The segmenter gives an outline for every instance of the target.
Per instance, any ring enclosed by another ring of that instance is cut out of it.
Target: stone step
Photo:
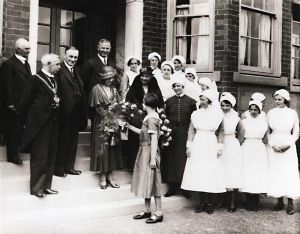
[[[83,157],[89,157],[90,155],[90,144],[80,144],[82,143],[78,144],[76,157],[78,158]],[[6,154],[6,146],[0,146],[0,162],[7,161]],[[25,161],[28,161],[30,159],[30,155],[28,154],[23,154],[21,153],[19,157],[21,157],[19,158]]]
[[[30,173],[30,162],[29,160],[25,160],[22,165],[15,165],[15,164],[4,161],[0,162],[0,175],[3,179],[16,176],[21,176],[23,175],[28,176]],[[89,171],[90,163],[90,158],[86,156],[85,157],[81,156],[76,159],[75,165],[74,169],[75,168],[78,170],[85,171]]]
[[[52,183],[52,188],[59,191],[69,191],[88,188],[94,188],[99,187],[99,175],[94,172],[87,171],[83,171],[81,175],[69,175],[66,177],[58,177],[54,176]],[[0,185],[1,189],[1,195],[13,194],[20,193],[30,193],[29,184],[30,175],[28,174],[25,175],[16,176],[8,177],[1,177]],[[124,170],[118,170],[113,173],[116,180],[120,185],[127,184],[131,182],[131,172]]]
[[[26,212],[16,212],[12,215],[5,215],[2,219],[2,230],[6,233],[25,233],[31,230],[40,229],[44,229],[45,231],[50,227],[54,225],[78,223],[84,221],[88,221],[113,217],[117,217],[127,215],[131,215],[141,211],[144,209],[144,199],[140,198],[133,198],[129,199],[124,199],[108,202],[93,203],[84,205],[80,203],[69,207],[64,206],[44,209],[42,208],[33,210],[29,210]],[[164,210],[193,206],[198,201],[194,199],[188,200],[180,196],[175,196],[168,198],[163,198],[162,202]],[[39,199],[35,198],[36,202],[42,207],[42,203],[51,198]],[[60,199],[58,194],[51,199]],[[103,231],[105,232],[105,227],[103,227]],[[74,196],[73,199],[77,200]],[[89,197],[85,198],[89,200]],[[118,193],[115,189],[116,193]]]

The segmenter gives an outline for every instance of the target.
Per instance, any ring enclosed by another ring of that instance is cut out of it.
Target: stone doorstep
[[[78,188],[99,187],[99,175],[94,172],[88,171],[83,171],[81,175],[69,175],[66,177],[53,177],[52,188],[59,191],[70,191],[78,189]],[[4,178],[1,178],[0,184],[0,188],[2,189],[0,194],[3,195],[13,194],[20,193],[29,193],[29,174],[27,175],[23,175]],[[114,176],[116,180],[120,185],[127,184],[131,182],[131,172],[124,170],[119,170],[114,172]]]
[[[36,210],[11,216],[5,216],[2,220],[2,230],[8,230],[4,233],[20,233],[36,228],[43,228],[48,226],[71,223],[75,223],[83,221],[93,220],[128,215],[134,214],[143,210],[144,204],[144,200],[140,198],[135,198],[133,199],[116,201],[97,204],[93,204],[81,206],[69,207],[66,209],[65,207]],[[163,198],[163,210],[172,209],[177,209],[183,207],[189,207],[195,205],[197,201],[195,200],[187,200],[180,196],[176,196],[168,198]]]

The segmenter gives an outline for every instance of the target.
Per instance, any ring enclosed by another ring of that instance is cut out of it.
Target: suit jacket
[[[102,73],[102,69],[105,65],[100,59],[98,55],[97,54],[94,58],[87,60],[84,64],[81,69],[81,77],[82,77],[86,92],[87,95],[90,95],[90,92],[93,87],[98,83],[101,78],[100,74]],[[121,79],[120,78],[116,76],[116,78],[113,84],[114,87],[118,90],[119,90],[120,83]],[[115,67],[115,65],[113,61],[109,59],[108,58],[107,65],[110,66]]]
[[[59,115],[63,118],[68,116],[73,108],[75,104],[78,100],[78,95],[76,98],[76,84],[69,69],[67,67],[64,62],[63,62],[57,76],[58,80],[58,85],[60,92],[59,92],[61,96],[60,109],[61,114]],[[86,126],[87,122],[87,108],[85,95],[84,86],[80,75],[76,66],[73,71],[73,72],[77,79],[78,87],[81,94],[80,99],[81,110],[80,111],[81,116],[80,117],[80,130],[84,130]]]
[[[41,79],[34,75],[30,81],[26,86],[22,95],[21,100],[16,107],[17,111],[23,111],[28,109],[28,113],[24,131],[21,147],[21,152],[27,153],[30,152],[30,146],[35,137],[40,130],[49,119],[52,115],[58,116],[59,111],[59,107],[55,108],[53,106],[55,105],[54,96],[55,96],[53,92]],[[41,71],[37,73],[44,81],[48,82],[46,75]],[[59,93],[58,91],[57,96],[60,97]]]
[[[8,106],[12,105],[16,106],[20,100],[23,91],[26,84],[30,79],[31,75],[30,66],[26,69],[24,64],[14,55],[12,57],[5,61],[2,65],[2,74],[4,82],[5,103],[7,107]]]

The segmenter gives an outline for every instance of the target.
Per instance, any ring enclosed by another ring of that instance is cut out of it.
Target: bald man
[[[12,57],[5,61],[2,65],[2,78],[4,81],[4,93],[5,105],[8,111],[7,120],[7,161],[18,165],[22,164],[22,160],[19,157],[19,149],[23,128],[24,121],[26,113],[22,112],[17,112],[15,108],[19,101],[24,88],[29,81],[31,76],[31,70],[27,60],[30,52],[30,45],[28,41],[23,38],[19,38],[15,43],[15,53]]]
[[[51,189],[52,180],[57,152],[58,138],[60,100],[59,88],[56,79],[55,74],[60,70],[60,60],[57,54],[45,54],[41,59],[43,68],[37,74],[33,76],[29,83],[25,88],[23,93],[21,102],[16,107],[17,111],[22,111],[28,108],[28,112],[21,146],[21,152],[30,153],[30,188],[31,194],[39,198],[42,198],[50,194],[57,194],[58,192]]]

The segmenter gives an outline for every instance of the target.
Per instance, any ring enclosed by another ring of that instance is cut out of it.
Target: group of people
[[[168,183],[168,192],[163,196],[168,197],[180,192],[187,198],[191,197],[189,191],[199,192],[199,204],[195,209],[196,213],[206,211],[209,215],[214,212],[214,194],[226,193],[226,204],[229,212],[235,212],[238,191],[245,193],[247,210],[259,210],[259,194],[265,194],[279,199],[273,210],[284,209],[283,196],[288,198],[287,214],[294,214],[293,199],[300,197],[300,183],[295,143],[299,136],[299,120],[296,112],[289,107],[290,96],[287,90],[281,89],[274,93],[276,107],[265,114],[262,109],[265,97],[262,93],[255,93],[249,103],[249,109],[240,117],[234,109],[237,99],[229,92],[219,94],[215,82],[208,77],[198,78],[195,68],[191,67],[184,68],[186,60],[180,55],[173,56],[172,61],[161,62],[161,56],[155,52],[149,54],[146,66],[139,67],[143,62],[137,56],[130,56],[126,61],[128,68],[122,77],[118,76],[113,64],[108,58],[112,47],[108,40],[102,38],[97,45],[97,55],[84,63],[80,70],[75,66],[80,52],[74,47],[67,47],[62,64],[57,54],[45,54],[41,60],[43,67],[37,74],[32,76],[27,60],[31,45],[24,38],[16,41],[16,54],[1,66],[5,76],[7,107],[9,111],[7,155],[8,161],[17,164],[23,163],[18,157],[18,151],[29,152],[31,169],[30,188],[33,195],[42,198],[49,194],[58,194],[51,187],[52,176],[78,175],[82,173],[74,168],[79,131],[85,129],[88,115],[91,119],[92,126],[90,170],[100,174],[100,188],[105,190],[109,184],[113,188],[121,187],[112,175],[114,170],[125,168],[133,169],[132,191],[145,199],[145,210],[134,216],[134,220],[147,218],[146,223],[154,223],[163,221],[161,201],[161,182]],[[127,124],[120,120],[117,126],[110,126],[109,118],[115,105],[127,101],[142,111],[140,115],[135,115]],[[157,111],[165,110],[166,119],[172,131],[170,145],[162,150],[158,148],[161,121]],[[155,199],[156,211],[151,215],[150,204],[152,195]],[[123,133],[124,128],[129,130]]]

